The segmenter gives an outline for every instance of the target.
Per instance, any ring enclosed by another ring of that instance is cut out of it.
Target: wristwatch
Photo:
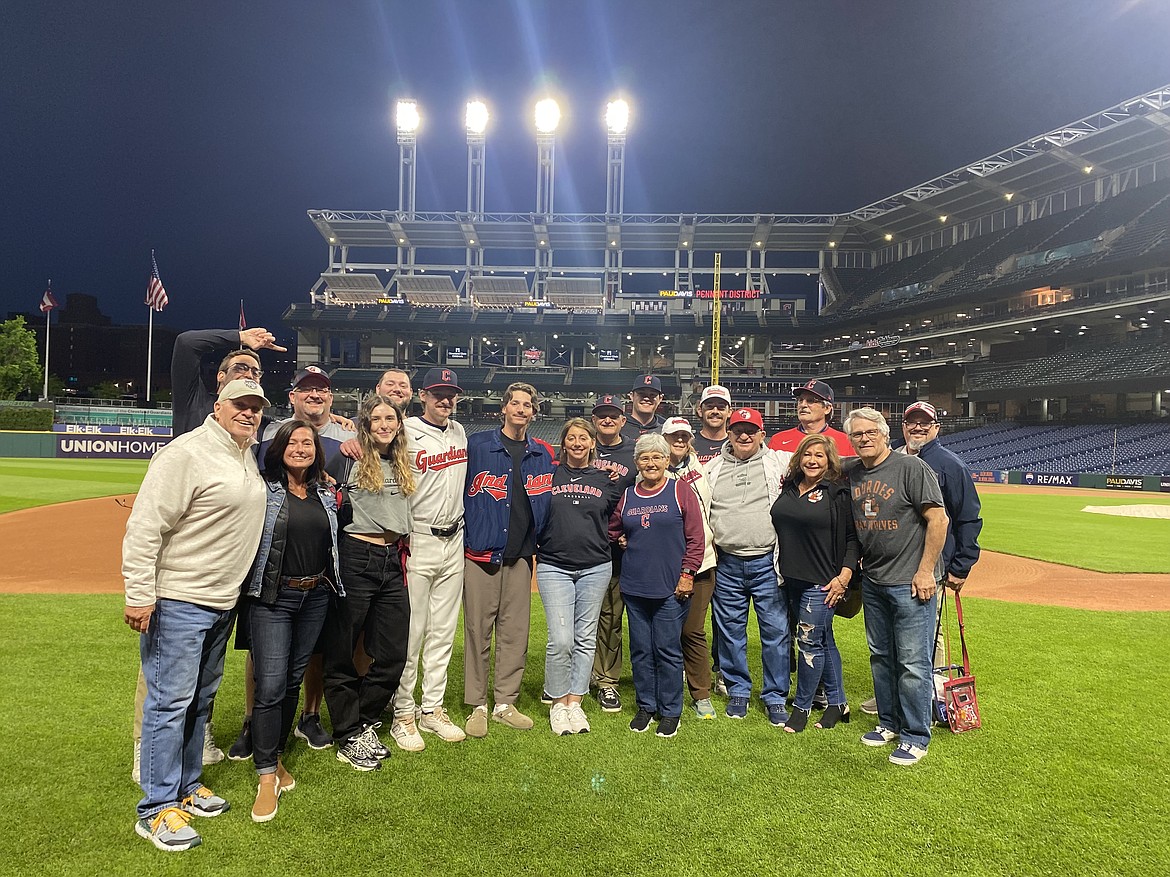
[[[691,569],[687,568],[682,568],[682,574],[693,577],[695,575],[695,571]]]

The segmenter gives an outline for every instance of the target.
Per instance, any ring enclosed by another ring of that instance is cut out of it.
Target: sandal
[[[809,719],[811,711],[807,711],[794,707],[790,716],[784,725],[784,730],[790,733],[801,733],[805,728]]]
[[[838,722],[849,723],[851,716],[848,704],[837,705],[833,704],[828,707],[815,725],[817,729],[832,729]]]

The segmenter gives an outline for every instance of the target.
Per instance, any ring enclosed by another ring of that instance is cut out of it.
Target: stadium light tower
[[[468,152],[467,187],[467,212],[478,219],[484,213],[485,193],[485,156],[486,152],[485,137],[486,128],[490,117],[486,104],[479,100],[473,100],[466,103],[465,123]]]
[[[536,213],[547,217],[553,213],[553,192],[555,145],[555,133],[561,117],[560,109],[556,101],[549,97],[538,102],[535,107],[535,121],[537,132],[538,160],[537,195]]]
[[[607,215],[621,215],[624,207],[624,150],[629,121],[629,104],[623,98],[607,103],[605,116],[608,149],[607,168],[607,186],[606,211]]]
[[[629,121],[629,103],[622,98],[607,103],[605,121],[607,132],[607,177],[606,206],[607,246],[605,252],[605,293],[607,303],[613,303],[620,291],[620,280],[622,265],[621,236],[621,215],[624,210],[624,150]]]
[[[416,176],[416,136],[420,123],[417,101],[405,99],[397,101],[395,119],[398,145],[400,150],[399,175],[399,213],[414,214],[415,210]]]

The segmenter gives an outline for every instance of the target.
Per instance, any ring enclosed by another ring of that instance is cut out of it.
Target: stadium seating
[[[1028,426],[1005,422],[944,437],[943,444],[955,453],[973,470],[1022,470],[1043,473],[1075,473],[1170,474],[1170,423],[1162,422],[1127,424]]]

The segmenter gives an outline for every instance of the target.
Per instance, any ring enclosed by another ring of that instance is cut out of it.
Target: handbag
[[[860,580],[860,576],[854,576],[851,580],[844,597],[833,607],[834,617],[853,618],[862,610],[862,592]]]
[[[938,626],[936,630],[936,644],[940,629],[945,641],[946,666],[935,669],[935,697],[934,710],[936,718],[940,723],[945,722],[955,734],[980,728],[982,723],[977,697],[976,680],[971,670],[968,650],[965,641],[965,630],[959,593],[954,593],[955,613],[958,621],[962,658],[962,665],[951,664],[950,627],[946,619],[945,605],[946,593],[944,588]]]

